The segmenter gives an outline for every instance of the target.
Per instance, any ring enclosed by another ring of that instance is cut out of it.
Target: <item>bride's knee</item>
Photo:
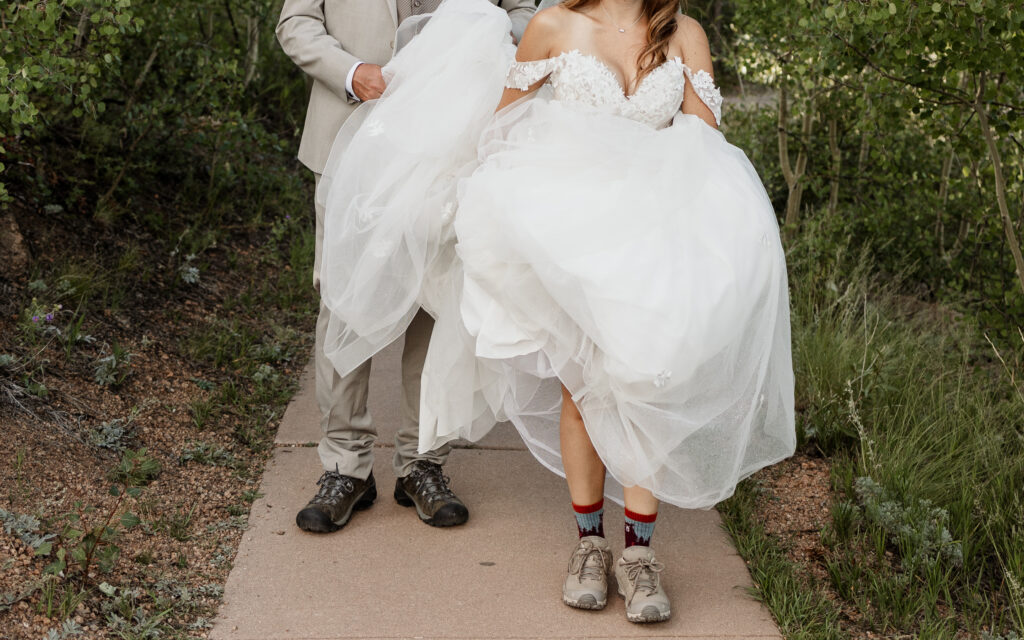
[[[583,427],[583,419],[578,409],[573,400],[570,392],[563,386],[562,389],[562,424],[565,426],[574,426]]]

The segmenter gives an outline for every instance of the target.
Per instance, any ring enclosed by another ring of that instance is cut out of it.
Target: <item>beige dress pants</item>
[[[324,469],[363,479],[369,476],[373,463],[373,447],[377,437],[367,405],[371,361],[366,362],[345,377],[339,375],[323,352],[323,340],[330,313],[321,302],[316,327],[315,362],[316,394],[321,416],[322,437],[318,450]],[[448,445],[424,454],[417,453],[420,398],[420,381],[433,324],[431,316],[420,309],[405,333],[402,357],[402,422],[396,435],[393,467],[397,478],[407,475],[415,461],[420,459],[443,465],[451,449]],[[324,213],[320,205],[316,204],[316,228],[314,274],[314,286],[319,292]],[[317,186],[322,175],[314,173]]]

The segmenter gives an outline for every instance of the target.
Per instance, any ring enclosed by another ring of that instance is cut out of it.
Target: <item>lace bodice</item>
[[[642,80],[633,94],[626,96],[613,70],[598,58],[574,49],[552,58],[526,62],[512,61],[506,80],[506,87],[525,91],[531,85],[546,77],[551,85],[555,99],[563,103],[607,110],[659,129],[670,123],[682,103],[686,80],[690,80],[697,95],[711,110],[718,124],[721,119],[722,97],[710,74],[703,70],[694,72],[677,57],[670,59],[652,71]]]

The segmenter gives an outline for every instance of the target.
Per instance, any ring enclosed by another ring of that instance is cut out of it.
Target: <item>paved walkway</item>
[[[445,530],[421,524],[413,510],[399,507],[392,498],[391,442],[399,416],[398,351],[393,346],[374,359],[370,406],[381,434],[374,473],[380,494],[372,509],[355,513],[346,528],[329,535],[308,534],[295,527],[294,515],[314,493],[321,466],[314,445],[320,437],[311,370],[282,420],[275,451],[261,483],[262,498],[256,501],[227,585],[224,602],[211,634],[215,640],[285,640],[340,638],[782,638],[768,612],[745,592],[751,578],[722,529],[717,511],[686,511],[664,505],[655,530],[655,549],[668,568],[662,576],[673,603],[673,619],[657,625],[634,625],[625,620],[622,601],[613,594],[605,611],[577,611],[561,604],[560,589],[568,557],[576,538],[566,483],[536,462],[510,425],[501,425],[478,445],[465,444],[453,451],[446,470],[471,513],[468,524]],[[621,551],[622,509],[608,502],[604,521],[615,551]]]

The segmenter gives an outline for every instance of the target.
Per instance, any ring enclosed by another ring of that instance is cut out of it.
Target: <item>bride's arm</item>
[[[697,116],[717,130],[720,118],[721,95],[714,83],[714,74],[710,49],[707,37],[699,22],[687,16],[679,16],[679,25],[675,37],[683,53],[683,62],[689,69],[684,97],[681,107],[683,113]]]
[[[540,88],[550,71],[545,63],[550,60],[559,29],[559,12],[565,10],[557,6],[536,13],[528,23],[517,50],[515,63],[510,71],[508,80],[498,108],[500,110]]]

